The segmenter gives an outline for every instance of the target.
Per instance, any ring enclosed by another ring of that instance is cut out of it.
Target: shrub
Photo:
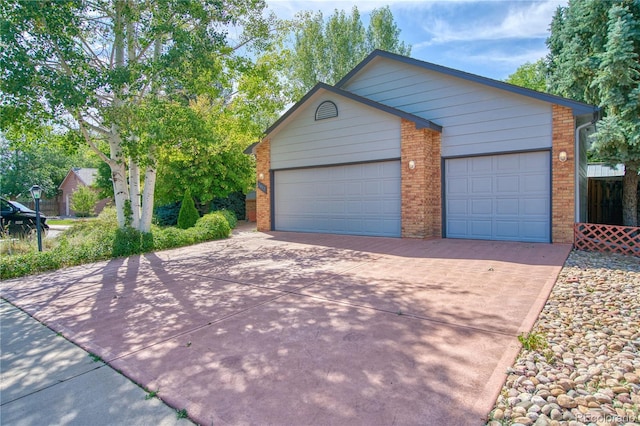
[[[212,239],[220,239],[229,237],[231,232],[231,228],[227,219],[221,212],[213,212],[215,213],[210,213],[200,218],[193,229],[197,232],[197,237],[199,241],[204,241]]]
[[[128,227],[123,229],[117,228],[115,208],[107,208],[95,220],[78,222],[56,239],[57,247],[49,251],[42,252],[32,251],[24,254],[0,256],[0,278],[5,279],[17,277],[75,265],[157,250],[188,245],[200,242],[228,237],[231,232],[228,220],[229,213],[217,212],[208,214],[197,220],[196,225],[188,229],[152,227],[152,233],[143,233]]]
[[[200,217],[195,205],[193,198],[191,197],[190,190],[186,190],[179,213],[177,223],[178,228],[182,229],[186,229],[194,226],[197,221]]]
[[[153,230],[153,241],[155,250],[168,249],[166,248],[179,247],[194,244],[196,241],[191,234],[187,233],[187,230],[172,227]]]
[[[180,201],[175,203],[167,204],[168,205],[159,206],[154,209],[154,213],[155,223],[160,226],[175,226],[177,223],[178,216],[181,206]]]
[[[138,254],[153,250],[154,244],[152,233],[144,233],[130,227],[116,229],[112,252],[112,256],[115,257],[129,256],[134,254]]]
[[[74,211],[77,217],[87,217],[95,215],[95,207],[98,200],[98,196],[97,193],[87,186],[81,185],[72,193],[70,206]]]
[[[234,229],[237,225],[237,221],[238,221],[235,214],[232,211],[224,209],[226,210],[220,210],[219,213],[220,213],[224,216],[227,221],[229,225],[230,229]]]

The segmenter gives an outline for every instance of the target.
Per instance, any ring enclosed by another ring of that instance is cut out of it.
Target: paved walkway
[[[481,424],[491,408],[519,347],[516,335],[531,328],[570,250],[570,246],[459,240],[413,240],[310,234],[240,232],[231,239],[100,263],[2,283],[1,295],[148,389],[156,390],[170,406],[186,409],[192,419],[201,424],[439,424],[444,425]]]
[[[0,424],[22,426],[59,425],[157,425],[164,426],[193,424],[188,420],[179,420],[176,411],[155,398],[146,399],[147,392],[96,358],[91,358],[88,353],[5,301],[0,301],[0,334],[1,338],[0,367]]]

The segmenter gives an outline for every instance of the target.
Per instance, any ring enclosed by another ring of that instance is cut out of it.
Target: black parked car
[[[18,237],[27,237],[36,234],[36,212],[21,204],[15,201],[10,201],[0,197],[0,233],[4,234],[7,233],[11,236]],[[40,220],[42,235],[46,235],[49,227],[46,223],[47,217],[40,213]]]

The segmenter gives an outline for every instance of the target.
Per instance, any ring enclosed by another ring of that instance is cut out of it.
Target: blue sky
[[[548,54],[545,43],[552,17],[557,7],[567,5],[567,0],[501,0],[483,1],[461,0],[436,1],[428,0],[347,1],[317,0],[267,0],[268,7],[281,18],[291,18],[298,12],[305,10],[322,11],[325,17],[331,15],[336,8],[350,12],[353,5],[357,5],[365,25],[368,25],[368,13],[373,9],[389,5],[401,32],[401,39],[412,45],[412,57],[491,78],[502,80],[514,72],[519,66],[528,61],[533,62]]]

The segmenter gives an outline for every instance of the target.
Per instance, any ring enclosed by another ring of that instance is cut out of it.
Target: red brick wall
[[[402,237],[415,238],[440,237],[442,228],[441,217],[441,166],[440,133],[429,129],[416,129],[415,123],[403,119],[401,125],[401,191]],[[409,161],[415,161],[415,169],[409,168]]]
[[[60,215],[67,216],[67,203],[69,203],[69,207],[68,211],[69,215],[74,216],[75,212],[71,209],[70,205],[71,201],[71,197],[81,183],[75,174],[72,172],[64,182],[64,184],[61,188],[60,207]]]
[[[576,164],[574,131],[575,127],[574,117],[570,108],[557,105],[552,105],[553,122],[552,172],[552,243],[573,243],[573,229],[575,214],[575,170]],[[567,161],[561,163],[558,158],[561,151],[567,152]]]
[[[270,179],[270,140],[264,139],[256,148],[256,164],[257,180],[265,184],[267,188],[267,194],[256,188],[257,228],[258,231],[270,231],[272,226],[271,221],[271,205],[270,198],[272,193],[272,189]]]
[[[256,222],[256,202],[255,198],[250,200],[245,200],[246,216],[247,221],[252,222]]]

